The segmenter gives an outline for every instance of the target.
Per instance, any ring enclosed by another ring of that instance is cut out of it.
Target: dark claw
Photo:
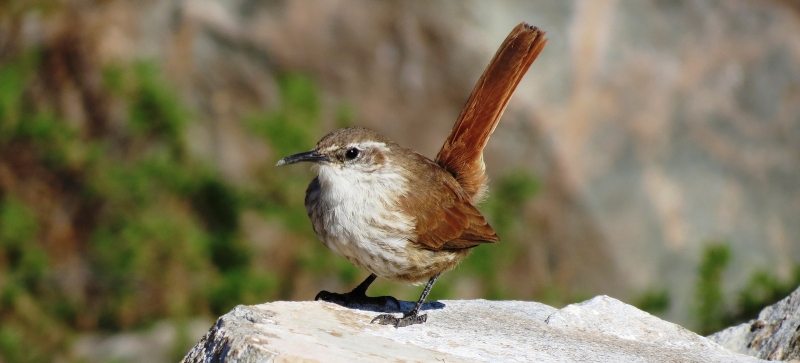
[[[387,306],[391,301],[400,311],[401,307],[400,302],[395,298],[391,296],[368,297],[364,294],[352,293],[354,292],[346,293],[333,293],[323,290],[316,295],[315,300],[321,300],[341,305],[349,308],[352,305],[362,305]]]
[[[419,315],[410,315],[404,314],[403,318],[398,318],[390,314],[381,314],[374,318],[370,323],[378,323],[384,325],[393,325],[397,328],[416,324],[420,324],[426,322],[427,318],[427,314]]]
[[[341,294],[331,293],[327,291],[323,290],[318,293],[315,297],[314,301],[321,300],[331,302],[335,302],[336,299],[344,296],[346,294]]]

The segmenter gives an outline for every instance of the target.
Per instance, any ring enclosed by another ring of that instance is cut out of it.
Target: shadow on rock
[[[388,302],[382,305],[374,304],[366,304],[352,303],[348,304],[339,302],[331,302],[348,308],[372,312],[389,313],[401,313],[409,311],[414,307],[415,302],[405,301],[400,301],[400,309],[392,302]],[[436,301],[431,301],[423,304],[421,311],[434,310],[443,309],[446,305],[443,303]]]

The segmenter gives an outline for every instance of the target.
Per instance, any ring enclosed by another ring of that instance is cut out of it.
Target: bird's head
[[[277,166],[292,164],[300,162],[312,162],[317,164],[322,168],[334,168],[369,173],[377,171],[389,163],[392,156],[392,150],[398,146],[387,138],[373,131],[360,127],[348,127],[331,132],[320,140],[313,150],[288,156],[278,161]]]

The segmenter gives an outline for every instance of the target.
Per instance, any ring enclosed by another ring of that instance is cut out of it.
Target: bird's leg
[[[366,296],[366,291],[371,284],[378,277],[374,274],[370,274],[364,281],[351,291],[347,293],[333,293],[326,291],[321,291],[316,295],[315,300],[321,300],[338,304],[347,307],[357,304],[360,305],[372,305],[385,306],[390,302],[396,305],[397,309],[400,310],[400,302],[395,298],[390,296],[370,297]]]
[[[438,274],[430,279],[414,307],[408,312],[403,314],[403,317],[398,318],[390,314],[383,314],[378,316],[371,321],[371,323],[377,323],[385,325],[393,325],[397,328],[415,324],[420,324],[426,322],[427,318],[427,314],[419,315],[419,312],[423,304],[433,285],[439,276]]]

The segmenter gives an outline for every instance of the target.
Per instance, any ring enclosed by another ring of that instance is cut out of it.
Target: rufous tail
[[[445,143],[436,158],[436,162],[453,175],[475,203],[481,200],[485,193],[487,180],[483,158],[483,150],[503,113],[516,87],[526,72],[542,50],[548,40],[544,38],[545,32],[523,22],[514,28],[503,42],[478,81]]]

